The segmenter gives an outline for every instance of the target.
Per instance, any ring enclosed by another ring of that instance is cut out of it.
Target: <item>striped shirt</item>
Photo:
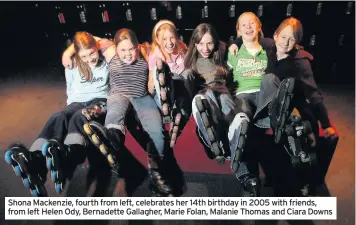
[[[127,97],[144,97],[147,93],[148,71],[148,66],[147,62],[143,59],[139,59],[131,64],[124,63],[116,54],[112,59],[109,64],[110,80],[110,91],[108,95],[121,94]]]

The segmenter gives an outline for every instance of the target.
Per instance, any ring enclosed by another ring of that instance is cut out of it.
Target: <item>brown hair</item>
[[[77,32],[74,37],[73,43],[76,51],[75,58],[75,62],[81,75],[87,80],[91,80],[93,75],[91,69],[88,64],[83,61],[79,56],[79,54],[78,54],[80,50],[94,48],[98,49],[97,43],[92,35],[86,32]]]
[[[211,25],[207,23],[202,23],[197,26],[194,30],[191,37],[187,53],[184,61],[184,65],[186,69],[191,69],[196,72],[197,71],[196,67],[196,63],[198,58],[198,52],[196,48],[195,44],[198,44],[206,33],[210,34],[212,37],[214,44],[213,55],[212,59],[215,65],[218,66],[225,66],[224,53],[225,55],[225,46],[221,41],[220,43],[219,37],[214,27]]]
[[[255,17],[255,19],[260,28],[260,30],[259,35],[258,33],[259,38],[263,38],[264,36],[263,32],[262,31],[262,24],[259,18],[252,12],[245,12],[241,14],[238,18],[236,24],[236,31],[238,36],[239,24],[239,22],[243,15],[249,14]]]
[[[155,48],[160,47],[159,43],[157,43],[156,39],[157,39],[161,31],[169,30],[175,37],[177,41],[176,45],[175,46],[175,50],[177,50],[179,52],[185,53],[187,49],[187,47],[183,42],[179,40],[178,34],[175,26],[172,21],[166,20],[160,20],[154,27],[152,33],[152,41],[150,54],[152,54],[154,52]]]
[[[132,30],[125,28],[121,28],[123,29],[118,30],[115,35],[114,39],[114,43],[116,47],[117,47],[119,43],[125,40],[130,40],[135,47],[138,47],[138,40],[136,35]]]
[[[293,17],[288,17],[290,18],[285,19],[278,27],[275,32],[274,35],[278,36],[283,29],[288,26],[291,26],[293,31],[293,33],[296,39],[296,44],[299,44],[302,39],[303,35],[303,28],[301,22],[297,19]]]

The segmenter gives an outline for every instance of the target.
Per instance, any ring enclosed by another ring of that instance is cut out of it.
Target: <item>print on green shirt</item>
[[[233,56],[229,51],[228,56],[228,63],[227,61],[228,66],[232,68],[233,70],[234,81],[238,83],[238,88],[236,89],[236,93],[257,89],[260,89],[261,82],[264,74],[267,67],[267,63],[268,61],[266,51],[263,49],[254,56],[249,53],[244,45],[242,45],[238,52],[238,56]]]

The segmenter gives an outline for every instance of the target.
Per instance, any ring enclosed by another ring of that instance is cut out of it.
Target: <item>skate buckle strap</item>
[[[163,123],[166,124],[172,123],[171,122],[171,118],[168,114],[167,116],[163,116]]]

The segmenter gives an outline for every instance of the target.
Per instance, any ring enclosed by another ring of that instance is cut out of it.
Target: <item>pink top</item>
[[[184,54],[180,52],[176,54],[172,54],[171,57],[172,61],[170,62],[165,61],[165,56],[164,58],[163,54],[159,48],[160,47],[156,47],[153,53],[149,55],[148,63],[149,67],[149,70],[153,70],[156,64],[156,60],[159,59],[161,59],[167,63],[172,73],[177,74],[179,74],[178,75],[184,71]]]

